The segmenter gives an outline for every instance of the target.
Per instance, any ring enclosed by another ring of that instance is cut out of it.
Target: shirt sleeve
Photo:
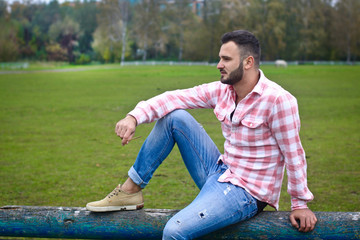
[[[288,178],[288,192],[291,196],[291,210],[307,208],[307,202],[313,200],[313,195],[308,188],[307,183],[307,166],[304,149],[301,144],[299,133],[300,129],[300,122],[297,101],[291,94],[287,93],[277,97],[270,119],[270,126],[284,159]]]
[[[136,119],[138,124],[149,123],[157,120],[161,118],[167,114],[177,109],[183,109],[206,108],[214,108],[216,101],[216,95],[219,91],[216,82],[197,86],[192,88],[180,90],[168,91],[164,93],[149,99],[150,100],[139,102],[134,109],[127,114],[134,116]]]

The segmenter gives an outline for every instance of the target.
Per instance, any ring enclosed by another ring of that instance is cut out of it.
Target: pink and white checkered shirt
[[[176,109],[213,108],[217,118],[221,123],[222,132],[225,138],[224,153],[219,159],[227,165],[229,169],[217,180],[221,182],[229,182],[243,188],[260,201],[266,202],[271,206],[278,210],[280,194],[284,172],[284,167],[286,166],[288,178],[288,192],[291,196],[291,210],[307,208],[307,202],[312,200],[313,196],[307,186],[306,163],[305,154],[299,137],[300,123],[296,99],[291,94],[275,83],[267,79],[260,69],[260,79],[252,91],[235,106],[236,94],[232,86],[223,84],[219,81],[201,85],[189,89],[169,91],[148,100],[139,102],[133,111],[129,113],[137,119],[138,124],[151,122],[157,120]],[[231,112],[235,113],[231,120]]]

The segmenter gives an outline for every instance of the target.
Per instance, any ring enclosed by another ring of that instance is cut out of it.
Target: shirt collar
[[[253,90],[250,92],[259,93],[257,94],[262,95],[263,92],[266,85],[265,80],[266,82],[266,78],[263,72],[259,68],[260,77],[258,82],[255,86]]]

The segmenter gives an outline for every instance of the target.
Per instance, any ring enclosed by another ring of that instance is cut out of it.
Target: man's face
[[[243,68],[243,63],[240,58],[240,52],[237,46],[234,42],[230,41],[222,45],[220,49],[219,55],[220,59],[218,64],[217,67],[220,71],[221,75],[221,82],[225,84],[233,85],[241,80],[243,76],[244,71]]]

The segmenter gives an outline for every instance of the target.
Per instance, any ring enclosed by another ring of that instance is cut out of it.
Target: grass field
[[[100,199],[113,189],[118,182],[124,181],[141,145],[151,130],[153,123],[139,126],[135,135],[141,138],[124,147],[114,132],[115,123],[134,107],[138,101],[146,99],[168,90],[191,87],[198,84],[219,80],[219,74],[215,67],[205,66],[171,66],[115,67],[109,69],[91,68],[87,71],[75,72],[44,72],[20,74],[0,74],[0,205],[14,205],[85,206],[86,202]],[[265,65],[262,69],[269,78],[277,82],[297,97],[302,121],[301,136],[308,160],[308,184],[316,198],[309,205],[314,211],[359,211],[360,195],[360,66],[291,66],[283,70]],[[183,164],[176,147],[169,157],[159,169],[144,192],[146,200],[145,208],[170,208],[179,209],[189,204],[198,192]],[[190,110],[196,119],[202,123],[222,152],[223,139],[219,124],[211,110]],[[279,210],[290,210],[290,198],[286,191],[286,180],[283,185]]]

